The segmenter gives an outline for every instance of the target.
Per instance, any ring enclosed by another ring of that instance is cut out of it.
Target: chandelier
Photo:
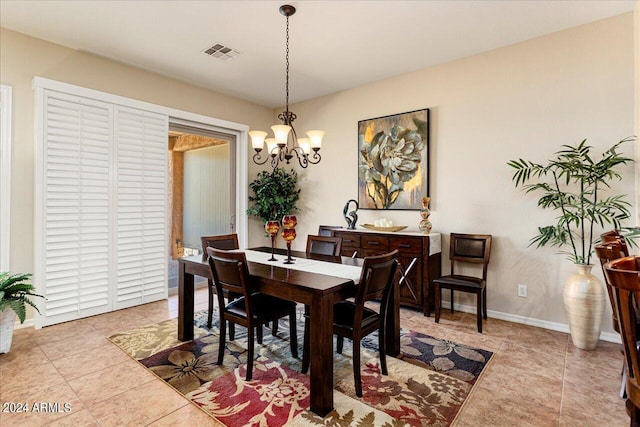
[[[286,110],[279,114],[278,118],[282,123],[271,127],[274,134],[274,138],[267,138],[267,132],[256,130],[249,132],[255,153],[253,157],[254,163],[261,165],[270,160],[274,169],[282,162],[289,164],[294,155],[302,168],[306,168],[309,164],[316,164],[320,162],[321,158],[319,151],[321,147],[322,139],[325,132],[321,130],[313,130],[306,132],[309,138],[298,138],[296,131],[293,127],[293,122],[297,116],[289,110],[289,19],[296,11],[295,7],[288,5],[284,5],[279,8],[280,13],[286,17]],[[265,143],[267,147],[267,155],[263,157],[262,153]]]

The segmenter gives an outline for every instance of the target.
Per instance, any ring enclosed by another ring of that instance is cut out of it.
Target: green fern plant
[[[38,308],[29,297],[44,297],[41,295],[34,293],[35,287],[29,281],[31,274],[11,274],[8,272],[2,272],[0,275],[0,313],[7,308],[11,308],[17,315],[20,320],[20,323],[24,323],[26,316],[26,304],[30,305],[39,313]]]
[[[536,244],[538,248],[548,245],[561,247],[566,245],[571,249],[559,252],[566,254],[568,259],[577,264],[590,264],[593,246],[599,239],[599,235],[593,230],[596,224],[602,228],[608,224],[620,230],[622,222],[630,217],[630,203],[626,201],[623,195],[607,196],[603,194],[613,179],[622,180],[617,167],[633,162],[633,160],[620,154],[618,150],[621,144],[635,140],[635,137],[628,137],[620,141],[604,152],[599,160],[592,158],[592,147],[586,144],[586,139],[575,146],[563,145],[561,150],[557,152],[555,157],[542,164],[520,159],[506,163],[515,170],[512,180],[527,193],[539,193],[538,207],[556,210],[560,213],[555,224],[537,228],[539,233],[530,240],[530,245]],[[634,239],[638,234],[636,229],[626,236]],[[534,180],[538,182],[528,183]]]

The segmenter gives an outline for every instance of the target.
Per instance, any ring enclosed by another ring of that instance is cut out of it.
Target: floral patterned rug
[[[343,354],[334,354],[334,410],[323,419],[309,411],[309,376],[300,373],[301,360],[291,357],[286,323],[283,319],[278,336],[274,338],[265,328],[263,345],[256,344],[253,381],[245,381],[246,357],[246,330],[237,326],[235,341],[228,342],[223,365],[216,365],[218,341],[217,324],[210,331],[206,327],[206,311],[195,315],[195,340],[183,343],[177,340],[177,320],[173,319],[112,336],[111,341],[207,413],[226,426],[357,426],[447,426],[452,423],[492,354],[488,351],[472,348],[411,331],[401,331],[401,355],[397,358],[387,357],[388,376],[381,375],[376,349],[377,337],[373,334],[362,341],[362,366],[363,398],[355,396],[350,341],[346,339]],[[302,330],[298,342],[302,345]]]

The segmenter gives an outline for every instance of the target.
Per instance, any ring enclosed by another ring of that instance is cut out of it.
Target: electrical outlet
[[[527,285],[522,284],[518,284],[517,287],[517,291],[518,297],[522,297],[525,298],[527,297]]]

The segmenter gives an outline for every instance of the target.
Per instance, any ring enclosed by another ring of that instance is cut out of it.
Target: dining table
[[[357,280],[342,272],[339,265],[361,267],[364,260],[356,258],[310,254],[299,251],[290,251],[294,261],[293,265],[282,264],[286,258],[286,251],[276,248],[277,261],[253,260],[247,256],[248,269],[256,291],[309,306],[310,348],[310,410],[323,417],[333,410],[333,307],[335,303],[345,300],[355,295]],[[178,340],[187,341],[194,339],[194,283],[195,275],[212,280],[212,274],[206,254],[179,258],[178,311]],[[391,356],[397,356],[400,352],[399,295],[397,280],[390,297],[386,329],[386,353]],[[271,253],[272,249],[268,247],[250,248],[246,253],[253,252]]]

